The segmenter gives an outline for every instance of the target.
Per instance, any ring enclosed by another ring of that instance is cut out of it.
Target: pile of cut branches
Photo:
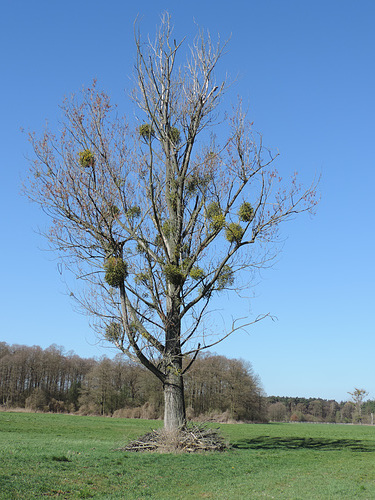
[[[134,452],[149,451],[155,451],[167,453],[180,452],[185,452],[190,453],[194,452],[215,451],[222,451],[227,450],[228,446],[224,439],[219,433],[219,429],[214,429],[204,425],[189,424],[178,430],[170,432],[165,431],[164,429],[154,430],[135,440],[127,444],[121,451],[130,451]]]

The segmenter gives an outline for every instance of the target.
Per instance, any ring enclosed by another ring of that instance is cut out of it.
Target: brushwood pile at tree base
[[[132,441],[123,448],[121,448],[121,451],[141,452],[146,451],[173,452],[184,452],[188,453],[210,451],[224,451],[228,449],[228,445],[226,444],[224,439],[220,434],[218,429],[210,428],[204,425],[196,425],[192,424],[171,432],[167,432],[163,429],[158,430],[154,430],[137,439]]]

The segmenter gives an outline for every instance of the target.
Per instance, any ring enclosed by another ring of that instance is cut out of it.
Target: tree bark
[[[164,401],[165,405],[164,412],[164,427],[167,432],[172,431],[182,427],[186,422],[186,417],[184,396],[183,379],[182,375],[175,373],[168,374],[164,383]]]

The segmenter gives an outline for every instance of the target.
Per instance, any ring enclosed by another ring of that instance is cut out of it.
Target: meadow
[[[177,499],[252,499],[263,498],[312,499],[375,498],[375,427],[329,424],[220,424],[221,430],[233,447],[224,453],[180,454],[132,453],[119,450],[129,440],[162,425],[162,421],[137,420],[50,414],[0,412],[0,499],[68,498]]]

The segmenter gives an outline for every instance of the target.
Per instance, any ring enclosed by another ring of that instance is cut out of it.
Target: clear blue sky
[[[375,159],[374,151],[375,85],[375,2],[363,0],[306,0],[218,1],[214,3],[194,0],[187,2],[156,1],[128,2],[117,0],[96,1],[14,0],[3,4],[0,19],[1,178],[0,189],[2,283],[1,288],[1,341],[46,347],[54,343],[85,357],[114,353],[99,346],[86,318],[74,312],[52,255],[39,249],[46,244],[34,231],[38,226],[45,227],[47,221],[38,210],[20,195],[20,185],[27,168],[28,144],[19,127],[40,131],[47,119],[53,124],[59,117],[58,105],[64,96],[80,89],[95,77],[125,112],[131,113],[132,108],[124,90],[131,87],[130,76],[134,59],[133,22],[138,13],[143,16],[142,30],[154,34],[161,12],[166,9],[172,14],[177,38],[194,31],[194,21],[225,39],[232,35],[229,52],[222,61],[220,69],[239,79],[231,93],[243,95],[256,129],[262,132],[265,144],[281,151],[277,166],[281,172],[298,171],[306,184],[321,172],[321,201],[316,218],[305,216],[283,227],[284,249],[274,269],[263,273],[264,278],[254,290],[255,297],[251,304],[253,315],[269,311],[279,319],[275,322],[267,320],[244,333],[237,334],[215,349],[218,353],[251,361],[269,395],[282,395],[347,399],[354,386],[366,388],[375,399],[374,257],[375,253],[374,215]],[[230,300],[230,312],[244,314],[234,299]]]

